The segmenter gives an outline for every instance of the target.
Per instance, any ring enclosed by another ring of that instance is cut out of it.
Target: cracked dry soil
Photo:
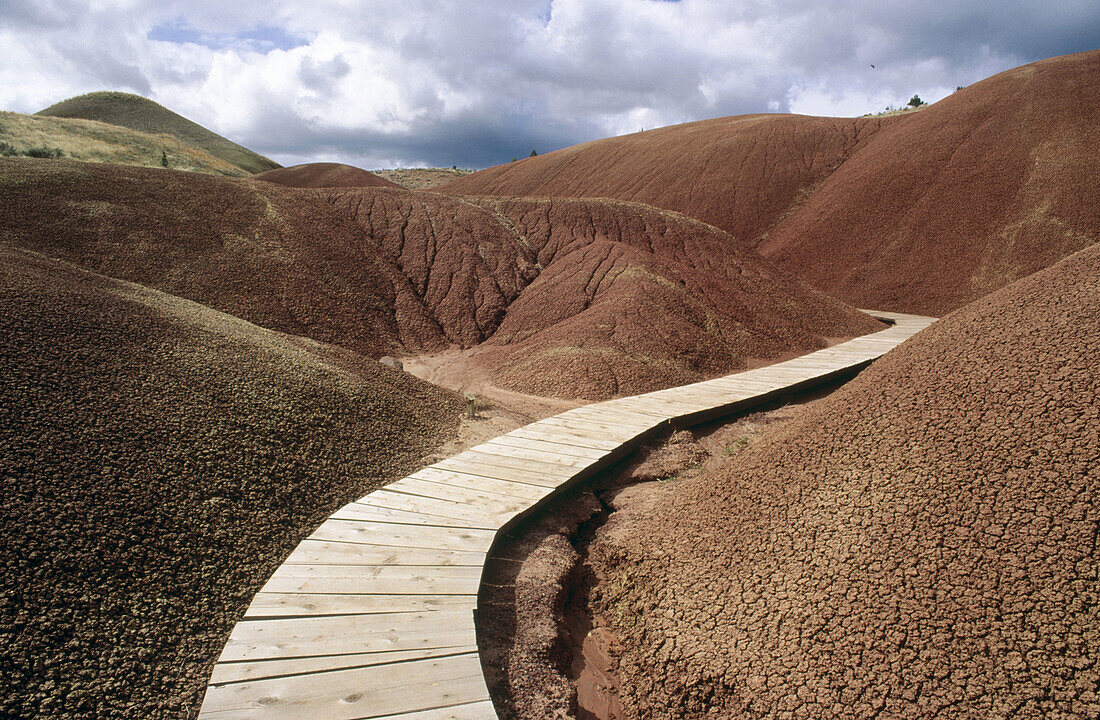
[[[951,314],[893,351],[794,422],[772,429],[717,470],[688,480],[651,502],[628,504],[614,514],[590,547],[589,562],[598,568],[595,607],[614,631],[620,701],[626,718],[1094,718],[1100,716],[1100,549],[1098,545],[1100,468],[1100,246],[1096,245]]]
[[[625,717],[619,695],[616,634],[596,602],[603,569],[590,561],[590,544],[605,531],[605,526],[621,508],[650,504],[690,478],[720,467],[724,461],[754,443],[766,428],[793,420],[835,388],[828,387],[770,405],[736,420],[712,423],[652,440],[623,461],[595,476],[585,489],[568,493],[514,531],[506,542],[498,544],[487,566],[478,620],[478,639],[486,676],[500,716],[506,720],[532,718],[576,718],[580,720],[618,720]]]

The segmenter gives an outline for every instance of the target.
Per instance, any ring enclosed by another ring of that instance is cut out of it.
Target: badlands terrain
[[[473,441],[569,406],[692,382],[788,358],[885,327],[856,307],[944,316],[835,392],[779,412],[751,434],[719,427],[676,436],[620,466],[525,530],[556,539],[555,572],[530,573],[545,598],[542,647],[530,652],[522,633],[487,627],[502,656],[540,662],[545,683],[506,674],[494,681],[502,714],[526,717],[1094,717],[1100,714],[1097,527],[1100,252],[1099,51],[1037,62],[975,84],[916,114],[852,119],[759,115],[709,120],[589,143],[465,175],[428,190],[339,163],[284,168],[139,96],[93,92],[28,116],[0,114],[0,222],[0,469],[4,578],[0,585],[0,717],[195,717],[213,664],[251,598],[295,545],[335,509]],[[474,391],[481,406],[471,419],[461,393]],[[580,667],[599,661],[598,682]]]

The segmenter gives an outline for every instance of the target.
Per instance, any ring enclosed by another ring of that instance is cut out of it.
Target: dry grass
[[[146,133],[98,121],[37,116],[0,111],[0,141],[11,145],[18,155],[34,148],[60,149],[63,157],[88,162],[167,168],[236,177],[248,177],[249,173],[200,149],[187,145],[171,135]]]
[[[859,117],[890,117],[915,113],[930,107],[930,103],[925,103],[919,106],[906,106],[899,108],[888,107],[883,111],[875,113],[867,113]]]
[[[200,149],[251,174],[279,167],[275,162],[233,142],[147,98],[128,93],[106,91],[89,93],[64,100],[36,113],[39,116],[99,121],[145,133],[170,135],[189,147]]]
[[[376,175],[397,184],[410,189],[424,189],[436,187],[472,173],[472,169],[444,168],[397,168],[371,171]]]

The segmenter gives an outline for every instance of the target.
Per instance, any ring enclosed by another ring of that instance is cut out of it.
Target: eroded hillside
[[[13,199],[0,209],[0,241],[65,259],[89,269],[184,297],[272,329],[343,346],[369,356],[474,348],[473,363],[506,387],[522,392],[591,399],[652,389],[736,369],[747,364],[820,347],[830,338],[872,332],[878,323],[781,272],[719,230],[687,218],[637,204],[585,200],[562,202],[475,200],[383,188],[298,190],[252,180],[224,180],[190,174],[50,161],[8,159],[0,163],[0,183]]]

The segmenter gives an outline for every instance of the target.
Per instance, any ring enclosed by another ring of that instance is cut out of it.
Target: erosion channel
[[[674,493],[683,480],[709,472],[754,442],[761,430],[790,420],[852,378],[850,374],[828,384],[779,399],[748,412],[657,436],[616,464],[593,477],[589,482],[556,498],[496,542],[484,569],[478,603],[477,637],[488,686],[499,716],[504,720],[534,717],[585,720],[618,720],[623,717],[618,698],[615,623],[630,622],[630,615],[645,613],[647,608],[609,607],[600,593],[600,583],[617,560],[604,541],[629,525],[632,513],[668,493]]]

